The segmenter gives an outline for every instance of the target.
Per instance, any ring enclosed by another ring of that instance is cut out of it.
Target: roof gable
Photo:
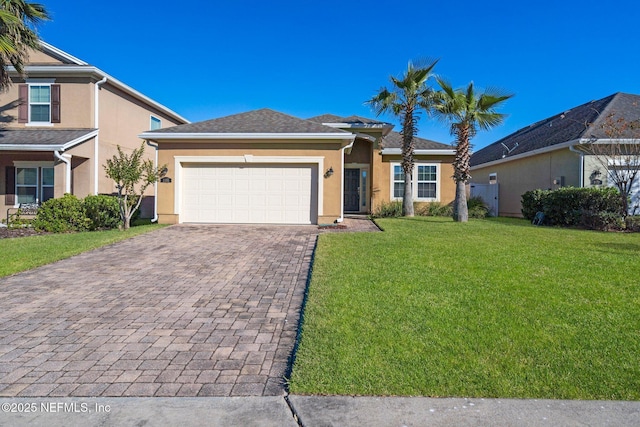
[[[589,102],[552,116],[521,129],[474,153],[471,158],[471,165],[475,166],[494,161],[522,155],[561,144],[582,139],[595,137],[600,138],[606,137],[600,127],[610,112],[623,117],[628,120],[635,120],[640,119],[640,95],[617,93],[607,97]]]

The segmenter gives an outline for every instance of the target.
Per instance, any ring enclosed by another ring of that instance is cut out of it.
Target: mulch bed
[[[32,228],[25,227],[13,228],[0,227],[0,239],[4,238],[8,238],[25,237],[35,235],[47,234],[48,233],[36,231]]]

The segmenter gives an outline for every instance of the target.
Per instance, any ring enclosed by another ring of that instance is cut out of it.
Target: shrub
[[[543,211],[543,201],[546,196],[550,193],[550,190],[542,190],[538,189],[536,190],[528,191],[521,196],[522,212],[523,216],[530,221],[533,221],[537,212]]]
[[[541,211],[545,214],[545,221],[551,225],[568,226],[577,226],[601,230],[612,229],[623,226],[621,221],[622,217],[623,204],[618,190],[614,188],[581,188],[566,187],[555,190],[536,190],[527,192],[522,195],[522,212],[524,217],[530,220],[534,218],[536,212]]]
[[[35,229],[44,231],[53,232],[83,231],[89,229],[90,220],[86,217],[82,201],[75,196],[70,194],[65,194],[62,198],[50,199],[43,203],[39,208],[36,217],[33,221],[33,225]]]
[[[89,224],[88,228],[91,230],[107,229],[118,228],[121,224],[121,220],[119,208],[119,203],[117,197],[106,195],[90,195],[83,200],[83,204],[86,216],[89,220]]]
[[[452,205],[443,205],[439,202],[422,203],[415,209],[416,215],[423,216],[429,216],[448,217],[452,216]]]
[[[630,216],[625,219],[625,228],[627,231],[636,232],[640,232],[640,216]]]
[[[482,219],[487,217],[489,213],[489,209],[486,205],[481,197],[477,196],[475,197],[471,197],[467,202],[468,210],[468,214],[470,218]]]
[[[392,201],[388,203],[384,202],[380,204],[372,215],[375,218],[398,217],[402,217],[402,201]]]

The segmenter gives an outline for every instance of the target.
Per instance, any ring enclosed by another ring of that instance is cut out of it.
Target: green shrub
[[[627,231],[636,232],[640,232],[640,216],[630,216],[625,219],[625,228]]]
[[[83,204],[86,217],[90,220],[88,228],[91,230],[110,229],[119,227],[122,223],[120,215],[119,204],[117,197],[106,195],[90,195],[83,200]]]
[[[393,201],[389,202],[384,202],[380,204],[372,215],[375,218],[400,217],[402,216],[402,201]]]
[[[489,214],[489,209],[486,205],[482,198],[478,196],[472,197],[467,201],[468,210],[468,214],[469,218],[473,218],[482,219],[486,218]]]
[[[70,194],[65,194],[62,198],[50,199],[43,203],[39,208],[36,217],[32,223],[35,229],[44,231],[53,232],[84,231],[88,229],[91,221],[86,217],[82,201],[75,196]]]
[[[452,205],[443,205],[439,202],[431,202],[429,203],[423,203],[418,205],[415,210],[417,216],[427,216],[450,217],[452,214]]]
[[[536,190],[528,191],[521,196],[522,212],[523,216],[530,221],[533,221],[537,212],[543,211],[543,201],[547,196],[550,190],[542,190],[538,189]]]
[[[555,190],[536,190],[527,192],[522,195],[522,212],[524,217],[530,220],[534,218],[536,212],[541,211],[545,214],[545,220],[549,225],[567,226],[575,226],[603,230],[613,229],[623,226],[622,221],[623,204],[618,190],[612,187],[602,188],[581,188],[566,187]]]

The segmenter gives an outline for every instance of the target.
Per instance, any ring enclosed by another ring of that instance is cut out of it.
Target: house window
[[[60,123],[60,84],[53,84],[51,79],[33,79],[36,81],[28,81],[28,84],[23,84],[19,85],[19,97],[20,103],[18,107],[18,122],[38,126],[49,125],[53,123]]]
[[[437,179],[437,169],[435,165],[417,165],[417,188],[418,190],[417,199],[436,199]]]
[[[435,201],[439,199],[438,190],[439,186],[438,177],[438,164],[416,164],[412,176],[412,188],[418,189],[412,193],[415,201]],[[404,173],[401,164],[392,164],[392,199],[399,199],[403,198],[404,192]]]
[[[404,194],[404,172],[401,165],[393,165],[393,198],[402,198]]]
[[[497,173],[493,173],[489,174],[489,184],[496,184],[497,182]]]
[[[51,85],[29,85],[29,100],[30,122],[50,122],[51,120],[50,116],[51,108]]]
[[[159,129],[162,127],[162,120],[156,117],[152,116],[150,118],[150,130],[154,130]]]
[[[16,185],[15,192],[18,204],[27,203],[39,203],[47,200],[53,198],[54,194],[54,167],[16,167],[16,177],[15,181]]]

